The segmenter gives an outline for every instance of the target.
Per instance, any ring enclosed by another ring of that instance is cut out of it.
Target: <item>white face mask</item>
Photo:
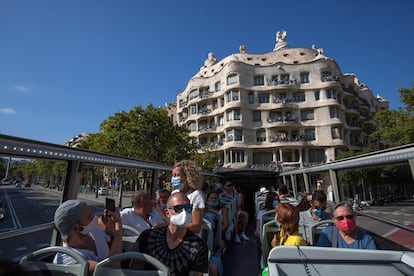
[[[79,232],[84,235],[88,234],[96,228],[98,224],[98,218],[95,214],[93,218],[86,226],[83,226],[79,225],[82,230],[80,231]]]
[[[171,215],[170,219],[171,223],[178,227],[179,228],[184,228],[188,226],[188,225],[192,220],[192,215],[186,211],[184,210],[180,213],[175,215]]]

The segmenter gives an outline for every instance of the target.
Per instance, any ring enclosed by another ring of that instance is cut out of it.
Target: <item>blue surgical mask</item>
[[[219,202],[208,202],[208,205],[211,207],[215,208],[219,206]]]
[[[274,200],[272,204],[273,208],[275,208],[279,203],[279,201],[278,200]]]
[[[175,190],[181,190],[184,186],[184,185],[181,181],[181,177],[172,177],[171,180],[172,186],[174,191]]]
[[[167,209],[167,204],[162,204],[162,208],[163,210]]]
[[[324,212],[324,210],[319,210],[315,209],[314,212],[315,215],[319,217],[323,217],[322,216]]]

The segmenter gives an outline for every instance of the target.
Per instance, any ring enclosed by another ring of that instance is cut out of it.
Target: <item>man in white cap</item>
[[[84,202],[79,200],[69,200],[62,203],[57,209],[54,215],[54,222],[55,226],[59,232],[63,241],[63,247],[70,247],[84,257],[89,262],[89,274],[92,275],[95,267],[98,262],[108,257],[122,252],[122,225],[118,208],[113,212],[105,210],[104,213],[113,219],[115,226],[114,237],[110,248],[108,244],[105,232],[98,227],[98,217],[93,213],[91,208]],[[67,264],[71,264],[76,263],[76,260],[66,254],[58,253],[54,259],[54,263]]]

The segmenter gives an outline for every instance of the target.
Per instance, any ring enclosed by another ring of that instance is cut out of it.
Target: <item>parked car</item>
[[[108,195],[108,190],[109,189],[105,188],[102,187],[98,189],[98,195]]]
[[[5,208],[1,200],[0,203],[0,219],[4,219],[5,215]]]

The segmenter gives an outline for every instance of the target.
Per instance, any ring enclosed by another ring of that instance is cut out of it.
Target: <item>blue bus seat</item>
[[[383,250],[353,249],[309,246],[279,246],[273,248],[269,254],[268,261],[269,275],[275,276],[286,275],[334,275],[338,276],[361,275],[390,276],[388,275],[414,275],[414,252]]]

